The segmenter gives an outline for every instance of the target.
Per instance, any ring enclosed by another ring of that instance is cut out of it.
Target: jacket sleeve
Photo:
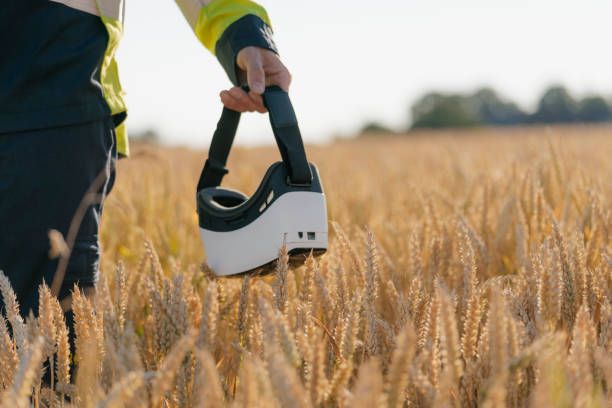
[[[223,68],[234,85],[240,85],[237,74],[236,57],[240,50],[249,46],[255,46],[270,50],[277,53],[277,49],[273,41],[270,20],[264,8],[255,2],[248,0],[175,0],[200,42],[210,51],[216,55]]]

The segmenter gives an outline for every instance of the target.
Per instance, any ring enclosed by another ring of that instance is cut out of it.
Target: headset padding
[[[199,194],[206,203],[211,206],[220,209],[226,209],[238,206],[248,200],[247,196],[241,192],[236,190],[222,187],[211,187],[200,190]]]

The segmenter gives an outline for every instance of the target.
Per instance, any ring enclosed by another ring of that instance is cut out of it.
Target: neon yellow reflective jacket
[[[231,25],[248,16],[253,16],[262,21],[269,27],[270,23],[268,16],[264,8],[251,0],[175,0],[201,43],[214,54],[223,54],[224,57],[218,56],[228,74],[234,83],[236,83],[234,61],[235,55],[231,55],[231,51],[237,49],[236,44],[224,47],[218,52],[218,42],[225,32]],[[108,42],[100,72],[100,80],[104,97],[112,115],[128,112],[119,78],[118,68],[115,56],[123,31],[123,16],[125,8],[125,0],[50,0],[78,10],[99,16],[103,22],[108,34]],[[125,123],[121,123],[116,129],[118,153],[126,156],[130,153]],[[276,51],[273,44],[261,44],[257,42],[242,45],[256,45]]]

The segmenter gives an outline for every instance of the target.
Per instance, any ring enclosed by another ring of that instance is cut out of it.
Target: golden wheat
[[[193,202],[195,181],[204,154],[189,150],[136,146],[133,158],[119,163],[119,180],[106,206],[102,237],[104,252],[101,279],[93,300],[74,290],[76,355],[71,357],[65,320],[48,287],[41,285],[38,318],[19,316],[17,301],[7,279],[0,274],[0,292],[5,308],[0,320],[0,406],[165,407],[525,407],[606,407],[612,397],[612,268],[610,202],[612,195],[612,127],[578,127],[574,128],[428,132],[402,137],[379,137],[310,147],[311,157],[321,168],[329,204],[331,241],[328,253],[297,268],[289,265],[286,249],[280,247],[280,258],[273,273],[218,280],[200,261],[204,260]],[[227,182],[251,193],[268,163],[278,157],[274,149],[264,147],[233,151]],[[46,369],[51,383],[41,381]]]

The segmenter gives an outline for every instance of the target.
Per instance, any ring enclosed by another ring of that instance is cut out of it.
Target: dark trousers
[[[36,316],[38,309],[38,287],[44,280],[50,287],[58,265],[58,259],[50,259],[49,230],[56,230],[66,237],[78,207],[93,182],[98,178],[97,200],[86,207],[67,266],[59,296],[60,300],[69,294],[76,282],[81,287],[92,287],[97,280],[100,254],[98,233],[104,198],[111,190],[115,176],[116,147],[113,121],[110,117],[105,119],[77,125],[6,134],[0,134],[0,268],[9,279],[20,303],[22,314],[27,315],[31,309]]]

